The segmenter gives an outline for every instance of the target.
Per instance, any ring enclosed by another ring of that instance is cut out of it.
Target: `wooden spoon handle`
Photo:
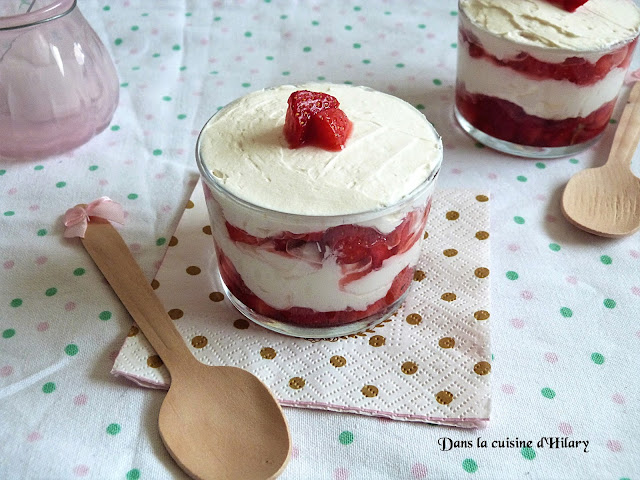
[[[640,140],[640,82],[636,82],[631,90],[627,102],[616,130],[612,146],[607,163],[610,166],[624,166],[630,168],[632,158]]]
[[[194,358],[161,303],[118,232],[108,221],[92,217],[85,234],[82,243],[125,307],[170,371],[172,366],[179,365],[187,359]]]

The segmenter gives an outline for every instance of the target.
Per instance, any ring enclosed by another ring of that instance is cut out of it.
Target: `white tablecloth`
[[[446,155],[438,186],[491,190],[492,274],[493,413],[487,429],[469,430],[286,407],[294,449],[283,479],[394,479],[463,478],[510,479],[589,478],[623,480],[640,478],[640,375],[640,236],[608,241],[576,230],[564,220],[559,205],[561,190],[573,173],[604,162],[616,126],[612,123],[596,147],[572,157],[541,161],[514,158],[480,147],[453,122],[452,106],[455,78],[457,10],[455,2],[328,1],[300,2],[289,1],[81,0],[79,6],[113,56],[121,83],[120,104],[109,129],[71,153],[35,161],[0,160],[0,478],[30,479],[89,478],[130,480],[184,477],[166,452],[158,436],[157,417],[165,392],[143,388],[108,373],[132,322],[79,243],[63,239],[61,216],[68,207],[106,195],[123,204],[128,216],[123,235],[150,281],[158,268],[197,177],[193,153],[197,131],[218,108],[244,93],[270,85],[318,80],[362,84],[397,95],[421,109],[443,136]]]

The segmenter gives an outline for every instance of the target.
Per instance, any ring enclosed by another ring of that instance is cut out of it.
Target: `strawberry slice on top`
[[[292,93],[289,98],[283,131],[290,148],[297,148],[307,145],[311,145],[333,151],[341,150],[344,146],[352,128],[352,123],[343,111],[339,109],[339,102],[335,97],[321,92],[313,92],[306,90],[301,90]]]
[[[343,149],[352,128],[352,123],[341,109],[337,108],[329,108],[311,116],[307,132],[307,136],[309,144],[317,146],[326,150],[337,151]]]
[[[589,0],[547,0],[548,2],[553,4],[569,12],[573,12],[579,7],[586,3]]]

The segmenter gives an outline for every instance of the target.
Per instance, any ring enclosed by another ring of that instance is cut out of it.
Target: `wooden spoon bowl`
[[[234,367],[204,365],[193,356],[119,234],[109,222],[92,217],[82,242],[98,267],[171,373],[171,385],[161,407],[159,418],[159,430],[163,441],[170,454],[185,472],[197,479],[259,480],[275,478],[283,471],[289,459],[291,446],[288,426],[280,406],[268,388],[250,372]]]
[[[640,229],[640,178],[636,177],[631,170],[631,162],[640,138],[640,83],[636,83],[632,89],[615,134],[613,144],[606,164],[602,167],[583,170],[572,177],[566,186],[562,198],[562,210],[566,218],[574,225],[590,233],[607,237],[618,237],[631,234]]]
[[[184,365],[189,368],[177,375],[173,368],[171,386],[162,404],[159,416],[159,431],[165,445],[171,455],[182,468],[195,478],[238,479],[270,479],[278,475],[287,463],[289,454],[288,434],[279,405],[274,400],[270,391],[250,372],[236,367],[210,367],[195,360]]]

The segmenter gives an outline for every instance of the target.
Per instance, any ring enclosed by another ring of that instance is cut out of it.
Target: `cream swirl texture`
[[[636,37],[640,29],[640,10],[632,0],[590,0],[573,12],[568,12],[544,0],[460,0],[460,8],[471,21],[478,27],[497,36],[520,44],[544,48],[561,49],[584,52],[607,49],[618,43],[628,41]]]
[[[351,214],[380,209],[394,205],[406,198],[423,183],[440,164],[442,157],[442,140],[422,113],[406,102],[396,97],[364,87],[321,83],[299,85],[286,85],[253,92],[233,102],[212,117],[201,132],[198,147],[203,164],[211,171],[217,183],[224,189],[238,198],[260,207],[287,213],[318,216]],[[353,123],[353,129],[344,149],[336,152],[310,146],[290,150],[283,134],[283,130],[288,98],[294,91],[303,89],[327,93],[337,98],[341,108]]]

